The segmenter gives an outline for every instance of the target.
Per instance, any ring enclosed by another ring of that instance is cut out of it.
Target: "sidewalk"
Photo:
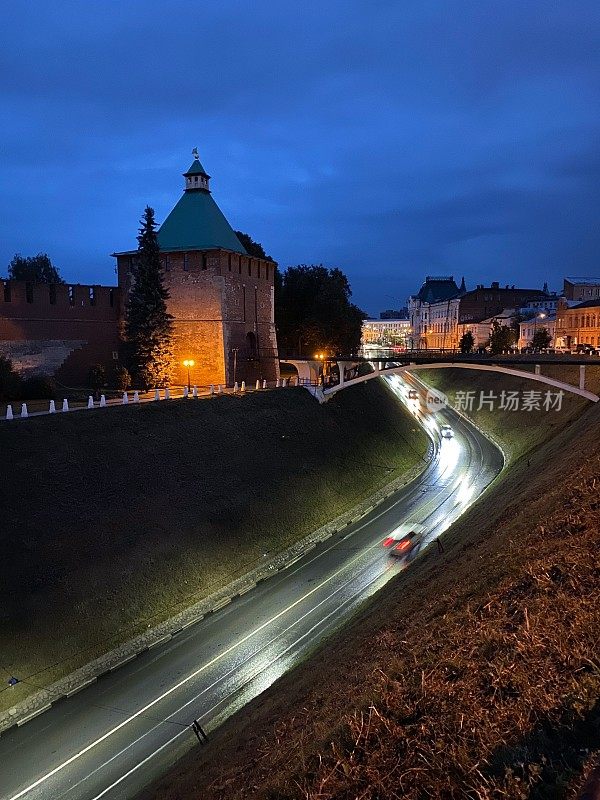
[[[135,390],[124,391],[120,396],[105,399],[104,404],[100,405],[101,401],[93,400],[93,406],[88,406],[89,401],[68,401],[68,411],[62,411],[62,401],[56,401],[56,407],[55,411],[50,411],[50,401],[31,400],[24,403],[27,408],[27,415],[22,415],[21,411],[23,403],[19,401],[10,401],[4,407],[4,414],[0,416],[0,421],[13,421],[21,419],[80,411],[134,404],[186,399],[192,400],[209,398],[221,394],[244,394],[258,392],[295,384],[283,379],[274,383],[267,384],[265,388],[245,387],[234,388],[221,386],[203,387],[191,387],[190,392],[186,393],[187,387],[175,387],[169,389],[169,396],[165,397],[165,389],[160,389],[158,401],[155,395],[155,389],[148,392],[137,392],[137,399],[134,399]],[[12,411],[12,418],[9,413],[9,407]],[[30,410],[30,406],[37,410]],[[46,406],[45,410],[39,407]]]

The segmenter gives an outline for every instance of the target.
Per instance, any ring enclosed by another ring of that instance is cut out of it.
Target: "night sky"
[[[109,2],[17,2],[4,7],[0,54],[0,157],[2,164],[0,275],[14,254],[47,251],[68,281],[110,283],[115,280],[112,250],[134,247],[138,221],[145,204],[153,205],[161,222],[180,196],[192,147],[197,146],[216,200],[234,227],[251,233],[280,264],[321,263],[342,268],[350,277],[355,301],[370,314],[402,305],[427,274],[465,275],[468,287],[488,281],[561,289],[563,275],[599,275],[600,213],[600,17],[597,0],[545,0],[366,1],[236,2]]]

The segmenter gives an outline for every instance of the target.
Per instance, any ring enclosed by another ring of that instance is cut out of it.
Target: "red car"
[[[422,538],[422,533],[411,529],[408,533],[394,532],[383,541],[383,546],[390,549],[390,555],[398,557],[406,557],[411,553],[420,545]]]

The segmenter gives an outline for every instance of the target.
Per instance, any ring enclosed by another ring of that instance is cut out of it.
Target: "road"
[[[435,443],[435,454],[424,473],[356,523],[338,533],[290,567],[175,637],[171,641],[146,653],[19,728],[12,728],[0,737],[0,797],[4,800],[113,800],[129,798],[191,748],[200,746],[189,726],[196,718],[210,734],[225,718],[261,692],[299,661],[317,641],[343,623],[367,597],[410,564],[390,557],[381,540],[401,524],[421,523],[427,532],[423,547],[437,537],[473,502],[503,467],[503,457],[496,447],[452,410],[445,408],[434,415],[425,411],[421,402],[408,399],[407,380],[397,377],[386,379],[415,415],[415,424],[424,424]],[[453,427],[454,438],[440,439],[439,426],[447,423]]]

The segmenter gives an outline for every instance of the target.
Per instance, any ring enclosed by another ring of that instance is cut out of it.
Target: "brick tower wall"
[[[257,379],[272,381],[279,377],[279,370],[273,313],[274,262],[254,258],[223,250],[162,253],[164,282],[170,293],[168,309],[174,318],[174,385],[184,385],[187,381],[187,371],[182,362],[191,359],[196,363],[189,374],[192,383],[202,387],[212,384],[232,385],[235,380],[254,384]],[[118,255],[119,284],[126,294],[130,289],[132,255]]]
[[[59,382],[69,386],[86,386],[90,366],[100,363],[108,368],[114,361],[113,356],[119,350],[119,322],[121,310],[120,290],[116,287],[82,285],[44,284],[8,280],[0,282],[0,354],[11,359],[15,368],[25,376],[41,374],[54,375]]]

